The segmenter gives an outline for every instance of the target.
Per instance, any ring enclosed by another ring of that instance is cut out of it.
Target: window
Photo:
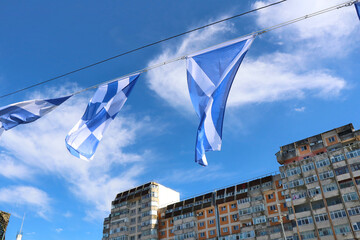
[[[165,231],[161,231],[160,234],[160,236],[164,236],[165,235]]]
[[[319,176],[320,180],[323,180],[334,177],[334,174],[332,170],[328,171],[320,173],[319,172]]]
[[[313,220],[311,216],[308,217],[300,218],[297,220],[299,226],[313,223]]]
[[[224,227],[226,228],[223,228],[223,232],[226,233],[228,232],[228,227]]]
[[[227,217],[225,216],[226,217],[221,217],[221,221],[223,222],[227,221]]]
[[[349,170],[347,166],[343,166],[345,167],[340,167],[336,169],[334,169],[335,173],[337,176],[340,175],[345,174],[349,172]]]
[[[238,225],[234,225],[236,226],[233,226],[233,230],[235,231],[239,230],[239,226]]]
[[[351,230],[349,225],[346,224],[344,225],[335,226],[334,228],[335,230],[335,234],[342,234],[350,232]]]
[[[334,211],[330,212],[331,219],[343,218],[346,217],[346,214],[345,210],[336,210],[338,211]]]
[[[211,210],[208,210],[208,214],[212,214],[213,213],[213,209],[209,209]]]
[[[300,147],[301,151],[303,151],[307,150],[307,146],[305,145],[306,146],[302,146]]]
[[[332,231],[331,228],[321,228],[319,229],[318,230],[319,236],[325,236],[332,235]]]
[[[301,171],[300,167],[296,167],[294,168],[288,169],[286,170],[286,174],[288,177],[302,173],[301,172]]]
[[[322,160],[320,160],[316,162],[317,169],[318,168],[324,167],[330,165],[330,162],[328,158]]]
[[[215,235],[215,231],[214,230],[210,230],[210,236]]]
[[[354,186],[353,181],[351,179],[347,179],[349,180],[346,180],[339,182],[340,189],[348,188],[349,187]]]
[[[199,227],[204,227],[205,223],[203,222],[199,222]]]
[[[302,166],[302,171],[305,172],[309,171],[314,169],[314,164],[311,162],[307,164]]]
[[[209,220],[209,225],[213,225],[214,224],[214,220],[212,219],[213,220]]]
[[[360,170],[360,163],[355,163],[351,165],[351,169],[352,171],[356,171]]]
[[[347,158],[350,159],[348,158],[353,158],[359,156],[360,154],[360,149],[356,150],[346,153]]]
[[[131,222],[132,224],[136,222],[136,218],[131,218],[130,220],[130,224]]]
[[[359,215],[360,215],[360,206],[356,206],[358,207],[355,207],[348,209],[348,212],[350,216]]]
[[[253,213],[263,211],[265,210],[264,204],[259,204],[261,205],[257,205],[253,207],[252,206],[252,211]]]
[[[273,205],[268,208],[272,211],[275,211],[276,209],[276,205]]]
[[[233,209],[237,208],[237,205],[235,204],[231,204],[231,208]]]
[[[238,215],[237,214],[234,214],[232,215],[231,216],[234,221],[237,221],[238,217]]]
[[[309,231],[307,232],[303,232],[299,235],[301,235],[301,239],[303,240],[316,238],[315,233],[314,231]]]
[[[320,187],[316,187],[316,188],[309,189],[308,192],[310,197],[313,197],[321,193]]]
[[[288,183],[288,187],[291,188],[293,188],[299,186],[304,185],[304,181],[303,179],[299,179],[297,180],[291,181]],[[284,187],[285,189],[285,185],[284,183]]]
[[[356,192],[352,192],[350,193],[344,194],[343,197],[344,201],[346,202],[358,200],[358,196],[357,196]]]
[[[252,211],[251,208],[246,208],[239,210],[239,214],[240,216],[244,215],[251,214]]]
[[[360,222],[357,222],[353,224],[353,227],[355,231],[360,231]]]
[[[266,217],[264,216],[259,216],[261,217],[253,218],[254,225],[255,224],[265,223],[266,221]]]
[[[248,198],[243,198],[238,200],[238,204],[240,204],[238,205],[246,203],[251,201],[250,197],[246,197]]]
[[[301,199],[306,197],[307,195],[305,191],[303,192],[297,192],[292,194],[292,200]]]
[[[324,192],[328,192],[333,191],[338,189],[336,183],[330,183],[332,184],[328,184],[323,186],[323,190]]]
[[[332,163],[340,162],[341,161],[345,160],[345,156],[341,154],[339,155],[333,156],[331,159]]]
[[[331,143],[335,142],[335,136],[330,137],[328,139],[329,143]]]
[[[174,222],[174,220],[172,218],[170,221],[170,224],[173,224]]]
[[[311,175],[313,176],[306,177],[305,180],[306,184],[310,184],[318,180],[317,176],[315,175]]]
[[[328,220],[328,216],[327,213],[322,213],[324,214],[319,214],[314,216],[316,222],[321,222],[326,221]]]
[[[268,195],[267,196],[267,197],[269,200],[274,198],[274,194],[273,193]]]
[[[226,206],[222,206],[221,209],[221,211],[226,211]]]
[[[201,232],[200,235],[200,237],[205,237],[205,233],[203,232]]]

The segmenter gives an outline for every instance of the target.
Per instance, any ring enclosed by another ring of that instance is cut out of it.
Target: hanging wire
[[[286,26],[292,24],[308,19],[325,13],[339,9],[343,7],[347,7],[352,5],[358,1],[356,0],[351,0],[319,11],[300,17],[291,20],[269,27],[250,33],[234,39],[217,44],[211,47],[215,47],[226,43],[232,41],[234,41],[251,36],[256,36],[278,29]],[[76,95],[89,90],[96,88],[101,85],[109,83],[117,80],[118,79],[127,77],[136,74],[140,74],[173,62],[175,62],[184,59],[188,56],[204,50],[205,49],[201,49],[191,53],[162,62],[142,69],[136,71],[111,80],[100,83],[78,91],[71,95]],[[96,65],[138,50],[145,47],[150,46],[165,40],[160,40],[160,41],[145,46],[113,57],[87,66],[70,72],[48,80],[41,82],[19,90],[0,96],[0,99],[14,94],[54,80],[60,78]],[[220,22],[226,20],[220,20],[220,21],[198,28],[176,36],[180,36],[185,34],[191,32],[198,30],[207,26],[213,25]],[[228,19],[234,18],[236,16],[229,18]],[[175,37],[167,38],[169,39],[174,38]],[[255,9],[251,11],[255,11]]]
[[[29,86],[9,93],[4,95],[0,96],[0,98],[2,98],[21,92],[35,87],[58,79],[75,73],[95,66],[123,56],[158,44],[184,35],[203,29],[223,22],[252,13],[284,2],[288,0],[282,0],[277,2],[270,4],[239,14],[217,21],[211,23],[191,30],[160,40],[140,47],[127,51],[111,57],[94,63],[74,70],[43,81],[37,83]]]
[[[332,11],[345,7],[353,5],[357,0],[350,0],[352,1],[345,2],[316,12],[297,18],[288,21],[269,27],[244,35],[240,37],[217,44],[211,47],[215,47],[224,44],[251,36],[257,36],[277,29],[301,21]],[[109,83],[117,80],[118,79],[127,77],[136,74],[140,74],[162,66],[170,63],[185,59],[188,55],[192,55],[205,50],[206,49],[201,49],[203,50],[198,50],[194,52],[189,53],[185,55],[168,60],[139,70],[105,82],[100,83],[74,93],[74,95],[96,88],[101,85]]]

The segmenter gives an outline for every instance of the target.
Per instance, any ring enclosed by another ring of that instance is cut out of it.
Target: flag
[[[193,55],[187,56],[187,73],[188,87],[191,100],[196,112],[200,119],[200,123],[197,132],[195,158],[195,162],[207,167],[207,162],[205,152],[210,151],[217,151],[221,150],[223,121],[227,99],[233,80],[242,61],[253,41],[255,37],[250,35],[250,37],[239,39],[209,48]]]
[[[64,97],[51,99],[41,100],[33,100],[16,103],[0,108],[0,136],[4,130],[8,130],[20,124],[24,124],[29,123],[35,121],[53,110],[72,96],[72,95]]]
[[[359,18],[360,21],[360,3],[358,0],[356,3],[355,1],[355,6],[357,13],[357,14]]]
[[[93,97],[88,104],[85,112],[81,119],[72,129],[67,135],[65,140],[67,148],[72,155],[84,160],[91,160],[96,150],[99,143],[103,137],[104,133],[111,122],[116,116],[126,101],[140,74],[136,74],[128,77],[122,78],[100,86],[95,93]]]

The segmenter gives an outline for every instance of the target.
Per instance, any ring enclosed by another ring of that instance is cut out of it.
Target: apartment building
[[[286,199],[286,203],[289,210],[289,219],[295,223],[294,230],[294,234],[303,239],[360,239],[360,204],[359,200],[360,168],[360,131],[355,131],[352,124],[343,126],[287,145],[281,147],[279,152],[276,154],[277,160],[281,165],[280,170]]]
[[[160,184],[152,182],[148,183],[118,194],[112,204],[111,209],[111,213],[108,217],[104,219],[103,240],[135,240],[139,239],[146,240],[152,240],[157,239],[158,232],[157,223],[157,218],[159,207],[175,202],[180,201],[180,194],[172,189],[167,188]]]
[[[152,182],[118,194],[112,204],[111,214],[104,221],[104,233],[103,240],[146,240],[150,239],[173,240],[213,239],[220,240],[257,239],[261,240],[270,239],[278,240],[335,239],[360,239],[360,196],[359,192],[360,178],[360,130],[355,131],[352,124],[343,126],[281,147],[280,151],[276,153],[277,160],[280,165],[279,172],[240,183],[191,198],[180,201],[178,193],[159,184]]]

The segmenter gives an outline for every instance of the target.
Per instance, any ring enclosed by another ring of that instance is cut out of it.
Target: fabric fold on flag
[[[196,53],[192,55],[187,56],[187,74],[188,88],[191,100],[196,112],[200,119],[200,123],[197,132],[195,158],[195,162],[203,166],[208,166],[205,152],[210,151],[220,151],[222,142],[222,131],[224,114],[227,100],[232,83],[240,65],[248,50],[254,40],[255,36],[249,36],[249,37],[238,39],[215,46]]]
[[[355,7],[356,11],[359,19],[360,21],[360,2],[358,1],[356,2],[355,2],[354,6],[355,4]]]
[[[93,97],[88,104],[85,112],[81,119],[72,129],[67,135],[65,140],[67,148],[72,155],[84,160],[92,160],[99,143],[103,137],[103,135],[109,125],[121,109],[126,101],[140,74],[136,74],[131,76],[115,80],[107,84],[102,85],[98,88]]]
[[[25,124],[33,122],[50,112],[67,100],[73,95],[58,98],[41,100],[32,100],[11,104],[7,106],[0,108],[0,137],[4,130],[6,131],[20,124]]]

